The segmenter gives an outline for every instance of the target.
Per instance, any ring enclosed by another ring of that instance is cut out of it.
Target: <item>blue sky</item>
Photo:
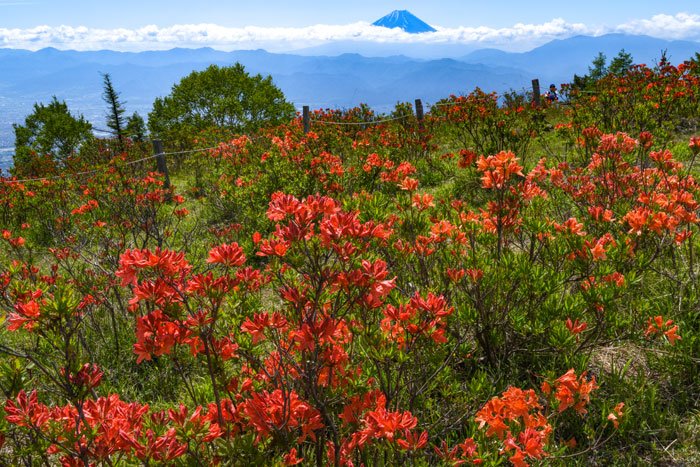
[[[696,0],[666,0],[617,1],[606,0],[530,2],[511,1],[436,0],[432,1],[360,0],[343,1],[329,0],[270,0],[248,1],[194,0],[120,0],[116,1],[90,0],[0,0],[0,28],[25,28],[41,25],[57,26],[62,25],[108,28],[131,28],[154,24],[161,26],[195,23],[214,23],[229,27],[264,26],[302,27],[320,23],[329,24],[344,24],[359,21],[372,21],[395,9],[407,9],[431,24],[447,27],[468,26],[506,27],[518,23],[541,23],[559,17],[571,22],[614,25],[636,19],[649,18],[657,14],[700,13],[700,3]]]
[[[211,45],[223,49],[262,47],[284,50],[336,40],[360,40],[397,42],[435,41],[512,46],[516,40],[520,48],[577,34],[595,35],[610,32],[645,34],[671,39],[700,40],[700,4],[699,0],[635,1],[591,0],[576,2],[437,0],[432,1],[360,0],[293,0],[226,1],[206,0],[120,0],[107,2],[100,0],[0,0],[0,47],[33,48],[50,45],[61,48],[134,50]],[[373,30],[368,24],[394,9],[407,9],[428,23],[441,29],[440,34],[410,37]]]

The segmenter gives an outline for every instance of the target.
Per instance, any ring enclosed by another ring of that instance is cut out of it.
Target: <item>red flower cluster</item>
[[[316,439],[314,432],[324,427],[319,411],[298,397],[300,396],[294,392],[286,393],[278,389],[272,392],[262,391],[253,394],[251,398],[241,404],[241,412],[248,418],[248,422],[257,432],[256,440],[260,441],[278,432],[292,432],[299,428],[300,432],[297,442],[301,443],[308,437],[314,440]]]
[[[551,427],[542,411],[542,407],[534,390],[522,390],[511,386],[499,397],[494,397],[480,409],[475,418],[481,428],[487,427],[486,436],[490,438],[494,436],[503,442],[503,453],[511,453],[509,459],[515,466],[527,466],[525,458],[541,459],[546,455],[544,448],[552,431]]]
[[[188,276],[192,269],[183,254],[165,250],[128,250],[120,257],[120,269],[115,274],[122,279],[123,285],[132,284],[134,297],[129,302],[131,311],[137,311],[143,301],[157,307],[147,314],[136,318],[136,333],[137,341],[134,346],[138,364],[155,356],[168,355],[176,344],[187,345],[194,356],[207,351],[207,346],[224,360],[232,358],[238,347],[229,336],[215,336],[209,331],[218,317],[217,310],[228,293],[238,290],[242,284],[246,290],[256,290],[265,282],[259,271],[248,268],[240,268],[245,262],[246,258],[239,244],[220,244],[209,251],[208,263],[222,264],[228,268],[239,267],[218,278],[211,273]],[[205,296],[209,301],[207,308],[196,311],[187,306],[187,300]]]
[[[587,412],[586,407],[590,401],[590,393],[597,388],[595,377],[590,377],[584,372],[578,377],[572,368],[566,373],[554,381],[554,397],[558,402],[557,410],[560,413],[571,407],[580,415],[584,415]],[[552,391],[552,386],[547,382],[542,383],[542,390],[545,394],[550,395]]]
[[[510,178],[514,175],[523,176],[522,170],[522,166],[518,164],[518,159],[511,151],[502,151],[495,155],[486,157],[482,156],[477,160],[477,170],[483,173],[481,179],[483,188],[488,189],[502,189]]]
[[[386,407],[386,396],[378,391],[370,391],[361,396],[353,397],[340,416],[344,424],[357,427],[356,431],[342,441],[339,456],[342,465],[352,466],[351,455],[354,451],[363,449],[372,443],[384,440],[395,444],[403,450],[411,451],[423,449],[427,446],[428,436],[427,431],[420,432],[414,431],[419,420],[408,411],[389,411]],[[332,463],[336,452],[330,449],[329,456]]]
[[[678,330],[678,325],[673,325],[674,321],[669,319],[665,321],[662,316],[659,315],[652,318],[649,318],[647,324],[647,328],[645,332],[645,336],[653,336],[657,334],[663,334],[668,340],[671,345],[674,345],[676,340],[681,340],[681,336],[677,334]]]
[[[120,269],[115,274],[122,279],[122,286],[137,283],[137,273],[142,270],[151,270],[159,274],[170,277],[187,274],[191,268],[183,253],[179,253],[168,250],[163,250],[157,248],[152,252],[146,249],[142,250],[128,250],[123,253],[120,258]]]
[[[419,294],[414,295],[408,303],[397,307],[389,305],[383,310],[384,316],[380,324],[381,328],[390,339],[398,344],[400,348],[405,349],[410,346],[414,339],[423,336],[431,339],[436,343],[444,343],[448,341],[445,335],[446,318],[453,312],[453,308],[448,306],[446,300],[441,296],[436,296],[430,293],[424,299]]]
[[[246,257],[241,247],[236,243],[229,244],[231,245],[223,244],[215,247],[210,250],[207,262],[210,263],[221,264],[228,267],[234,267],[241,266],[245,263]]]
[[[13,331],[17,330],[23,327],[27,330],[30,331],[36,327],[39,321],[41,310],[41,306],[42,300],[39,300],[42,295],[42,290],[38,290],[30,294],[30,300],[23,302],[16,303],[14,306],[14,311],[7,316],[7,326],[8,330]]]
[[[24,246],[25,242],[24,238],[20,236],[16,237],[12,237],[12,233],[8,230],[3,230],[2,233],[2,238],[7,241],[10,245],[16,248]]]

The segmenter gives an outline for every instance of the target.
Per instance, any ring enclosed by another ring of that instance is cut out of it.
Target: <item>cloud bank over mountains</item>
[[[516,24],[507,28],[475,27],[443,28],[434,25],[437,31],[418,34],[410,34],[399,29],[390,29],[361,22],[344,25],[315,25],[301,28],[257,27],[232,28],[213,24],[187,24],[167,26],[151,25],[135,29],[103,29],[80,26],[39,26],[31,28],[0,28],[0,47],[36,50],[46,47],[54,47],[59,49],[92,50],[108,49],[122,51],[162,50],[177,47],[210,47],[227,50],[263,48],[270,51],[283,52],[339,41],[373,42],[383,44],[460,44],[478,47],[496,47],[513,51],[527,50],[554,39],[562,39],[578,35],[597,36],[614,32],[669,39],[700,40],[700,14],[679,13],[674,15],[660,14],[648,19],[639,19],[612,26],[592,26],[580,23],[571,23],[559,18],[540,24]]]

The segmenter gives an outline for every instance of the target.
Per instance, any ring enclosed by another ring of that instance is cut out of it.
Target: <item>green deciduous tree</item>
[[[270,76],[249,75],[241,64],[237,63],[233,66],[223,67],[213,65],[202,71],[196,71],[187,76],[174,86],[169,96],[156,99],[149,117],[149,128],[152,134],[161,139],[172,142],[176,140],[183,142],[189,141],[199,131],[209,128],[217,127],[236,132],[245,132],[253,130],[263,125],[273,125],[292,119],[295,113],[293,105],[286,101],[282,91],[274,85]]]
[[[82,115],[75,117],[69,112],[67,104],[54,96],[51,102],[47,105],[35,103],[32,113],[26,117],[24,125],[14,124],[15,141],[14,174],[25,174],[37,172],[36,161],[47,155],[58,167],[62,166],[66,158],[78,150],[81,144],[93,138],[92,131],[92,126]]]

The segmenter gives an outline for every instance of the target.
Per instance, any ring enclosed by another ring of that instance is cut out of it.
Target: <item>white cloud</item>
[[[696,40],[700,39],[700,15],[684,13],[679,13],[675,15],[660,14],[654,16],[650,19],[633,20],[625,24],[619,25],[616,29],[617,31],[632,34],[642,34],[669,39],[687,39]]]
[[[445,42],[468,43],[501,43],[505,44],[515,41],[535,41],[550,40],[556,38],[568,37],[579,34],[601,34],[601,30],[589,27],[581,23],[567,23],[564,19],[558,18],[542,24],[527,24],[519,23],[509,28],[501,28],[477,27],[473,28],[465,27],[450,29],[441,29],[433,34],[435,39],[439,38]]]
[[[633,34],[644,34],[667,39],[700,39],[700,15],[681,13],[674,15],[658,15],[648,19],[635,20],[615,26],[593,26],[556,19],[540,24],[525,24],[519,23],[507,28],[475,27],[444,28],[438,27],[436,32],[417,34],[409,34],[401,30],[373,26],[363,21],[346,25],[317,25],[300,28],[277,28],[255,27],[233,28],[210,24],[188,24],[163,27],[152,25],[136,29],[101,29],[82,26],[40,26],[24,29],[0,28],[0,47],[35,49],[51,46],[62,49],[90,50],[105,49],[138,51],[164,49],[175,47],[198,47],[209,46],[224,50],[255,48],[264,48],[273,51],[285,51],[335,41],[364,41],[400,44],[416,43],[425,44],[471,44],[481,46],[500,46],[507,49],[520,49],[532,47],[557,38],[564,38],[579,34],[598,35],[610,32],[623,32]]]

